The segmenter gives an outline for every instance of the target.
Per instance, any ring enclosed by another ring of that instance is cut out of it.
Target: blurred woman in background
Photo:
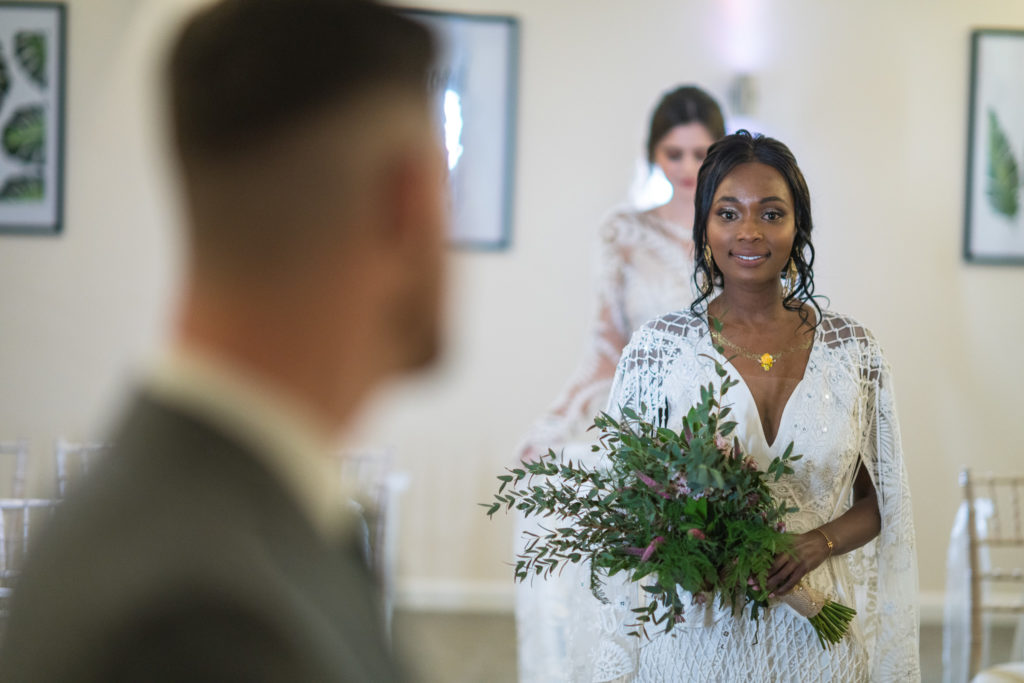
[[[661,171],[672,186],[672,196],[667,203],[648,210],[618,210],[601,226],[596,315],[577,368],[554,404],[534,423],[518,453],[521,460],[530,462],[551,448],[575,459],[590,457],[591,440],[585,433],[597,413],[605,408],[617,362],[634,329],[662,313],[687,307],[694,298],[692,225],[698,171],[711,144],[725,135],[722,111],[714,99],[697,87],[681,86],[663,95],[652,114],[646,148],[648,162]],[[567,595],[568,579],[535,577],[533,583],[517,584],[517,626],[520,680],[526,682],[571,680],[571,666],[568,658],[567,625],[571,610]],[[517,549],[522,542],[524,530],[539,533],[536,519],[519,520],[516,537]]]
[[[657,315],[689,305],[695,294],[692,287],[693,263],[692,230],[697,173],[710,145],[725,134],[721,107],[705,92],[693,86],[682,86],[663,95],[652,115],[647,142],[647,158],[651,165],[659,168],[673,187],[670,201],[651,210],[616,210],[601,227],[596,316],[578,366],[557,400],[533,425],[520,451],[521,460],[535,460],[541,453],[587,439],[583,434],[596,414],[604,408],[618,359],[633,330]]]

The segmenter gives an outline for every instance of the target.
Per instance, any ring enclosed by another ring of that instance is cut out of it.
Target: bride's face
[[[692,200],[695,193],[698,171],[710,146],[714,141],[707,129],[701,123],[688,123],[673,127],[659,140],[655,148],[654,161],[661,169],[673,187],[674,195]]]
[[[755,162],[739,165],[723,179],[716,190],[707,223],[707,238],[716,266],[722,273],[725,286],[732,284],[779,286],[780,274],[788,262],[796,234],[795,209],[788,184],[779,171],[768,165]]]

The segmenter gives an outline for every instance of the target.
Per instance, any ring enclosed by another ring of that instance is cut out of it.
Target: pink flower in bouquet
[[[687,479],[683,473],[679,471],[673,478],[671,482],[675,487],[679,495],[686,496],[691,493],[691,489],[689,488]]]
[[[690,537],[699,540],[706,540],[706,535],[700,529],[692,528],[687,531],[687,533]]]
[[[733,457],[733,446],[728,439],[719,434],[715,433],[715,446],[725,457]]]
[[[756,462],[752,456],[748,456],[744,458],[743,467],[749,470],[755,470],[758,468]]]
[[[655,493],[664,498],[669,500],[673,497],[665,491],[663,486],[647,475],[639,471],[635,471],[635,475]]]
[[[641,556],[641,561],[644,562],[648,561],[655,551],[658,546],[666,539],[662,536],[658,536],[653,540],[651,542],[643,552]]]

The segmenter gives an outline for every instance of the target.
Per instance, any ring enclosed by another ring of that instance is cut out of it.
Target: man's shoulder
[[[346,610],[372,625],[373,585],[354,547],[333,553],[298,507],[258,458],[250,457],[243,446],[196,419],[143,395],[134,399],[111,437],[114,446],[80,486],[62,503],[33,548],[12,601],[6,656],[44,634],[52,658],[79,662],[84,668],[104,666],[94,658],[109,655],[141,629],[150,629],[161,639],[174,635],[174,624],[201,621],[206,613],[209,627],[233,630],[223,637],[290,638],[298,632],[313,640],[326,633],[340,638]],[[330,660],[322,648],[304,653],[303,658]],[[192,639],[168,641],[168,647],[194,647]],[[52,666],[38,658],[25,666]],[[25,660],[15,653],[9,666]]]
[[[259,460],[246,454],[245,448],[209,427],[142,394],[133,400],[118,428],[110,435],[111,448],[63,501],[36,540],[25,566],[24,590],[32,590],[36,582],[58,585],[81,595],[83,584],[121,585],[117,592],[102,596],[108,606],[142,597],[131,593],[179,581],[195,581],[198,576],[241,571],[250,576],[259,571],[258,562],[277,535],[291,535],[294,544],[303,536],[315,544],[315,533],[290,498]]]

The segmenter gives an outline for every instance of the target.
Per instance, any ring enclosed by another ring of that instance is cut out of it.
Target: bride
[[[646,211],[624,210],[613,212],[600,229],[597,309],[593,329],[583,350],[578,367],[553,405],[532,425],[518,453],[523,461],[533,460],[550,448],[557,450],[566,444],[586,440],[585,432],[598,412],[604,408],[619,357],[634,330],[651,318],[692,302],[693,247],[692,230],[697,173],[710,145],[725,134],[723,116],[718,104],[707,93],[693,86],[681,86],[665,94],[658,103],[650,119],[646,150],[649,163],[659,168],[671,184],[673,193],[668,203]]]
[[[633,330],[653,317],[689,304],[693,299],[692,281],[693,263],[692,224],[697,173],[710,145],[725,134],[721,108],[708,94],[693,86],[683,86],[664,94],[651,116],[646,154],[651,165],[659,167],[673,187],[670,202],[648,211],[620,211],[613,213],[601,228],[598,307],[594,325],[577,369],[552,407],[532,426],[519,451],[520,459],[530,461],[551,448],[575,459],[590,454],[590,442],[585,433],[594,417],[604,408],[619,357]],[[518,584],[516,599],[519,676],[522,683],[563,682],[570,678],[567,633],[571,612],[567,595],[568,583],[555,577],[546,580],[538,577],[532,583]],[[539,532],[536,520],[517,519],[517,544],[525,531]]]
[[[570,635],[574,681],[919,681],[916,553],[910,501],[889,366],[872,333],[849,316],[821,310],[813,297],[810,199],[806,183],[789,149],[776,140],[739,131],[712,146],[698,176],[694,230],[699,297],[690,308],[652,320],[634,334],[619,363],[609,403],[610,409],[668,406],[668,427],[680,429],[682,415],[698,400],[700,387],[718,381],[711,359],[723,348],[730,374],[740,381],[731,394],[737,437],[763,468],[791,442],[804,457],[793,465],[796,472],[773,485],[773,493],[800,508],[786,523],[795,536],[795,553],[778,557],[769,578],[769,588],[782,595],[801,581],[858,610],[847,638],[827,652],[821,648],[808,621],[780,603],[768,611],[759,623],[710,603],[698,606],[685,595],[685,623],[643,641],[626,635],[641,599],[636,584],[610,581],[607,605],[580,591]],[[713,331],[710,319],[721,321],[721,331]]]

